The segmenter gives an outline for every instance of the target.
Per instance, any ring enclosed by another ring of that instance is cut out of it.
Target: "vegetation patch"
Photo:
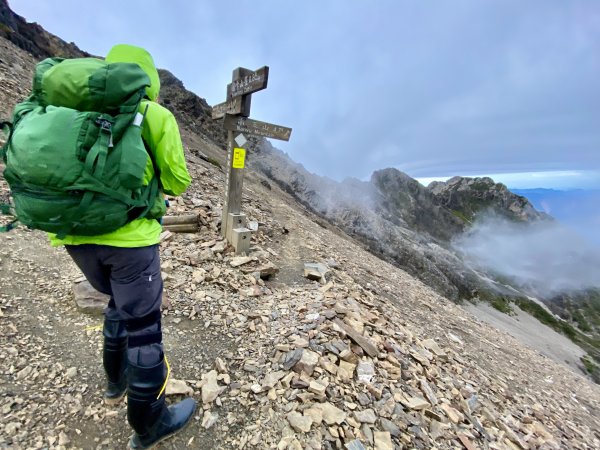
[[[491,306],[498,310],[499,311],[509,315],[514,315],[514,311],[512,307],[511,301],[502,296],[498,297],[497,297],[490,302]]]
[[[584,355],[586,356],[581,357],[581,362],[582,360],[583,365],[588,373],[596,383],[600,383],[600,365],[592,359],[589,355]]]
[[[473,222],[464,214],[461,211],[457,210],[450,209],[451,213],[458,218],[464,222],[468,224],[469,224]]]
[[[6,24],[0,23],[0,32],[6,33],[7,34],[14,33],[14,30]]]

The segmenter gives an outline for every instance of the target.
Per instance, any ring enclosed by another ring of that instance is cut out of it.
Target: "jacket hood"
[[[118,44],[113,47],[106,56],[105,61],[109,63],[124,62],[137,64],[143,69],[150,79],[152,85],[146,88],[146,94],[150,100],[155,101],[158,97],[160,89],[160,79],[152,57],[148,51],[140,47],[124,44]]]

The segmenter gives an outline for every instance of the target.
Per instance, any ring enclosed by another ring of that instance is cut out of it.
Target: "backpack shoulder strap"
[[[15,217],[12,221],[5,225],[0,226],[0,233],[8,232],[15,228],[18,224],[18,220],[14,214],[11,205],[7,204],[0,203],[0,214]]]
[[[7,139],[5,143],[0,149],[0,158],[5,159],[6,153],[6,149],[7,149],[10,142],[12,136],[13,126],[11,122],[7,121],[4,121],[0,122],[0,130],[7,134],[8,135]]]

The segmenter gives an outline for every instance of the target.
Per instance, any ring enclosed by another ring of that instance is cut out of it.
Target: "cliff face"
[[[371,183],[375,186],[384,198],[382,209],[390,220],[394,221],[394,217],[402,217],[409,226],[418,231],[427,233],[436,238],[446,241],[465,230],[465,224],[459,219],[444,205],[439,203],[438,199],[426,188],[413,178],[395,169],[388,168],[374,172],[371,178]]]
[[[27,52],[37,59],[43,59],[51,56],[66,57],[64,58],[90,56],[90,55],[80,49],[73,43],[67,43],[58,37],[46,31],[39,25],[35,23],[29,23],[22,17],[14,13],[10,8],[7,0],[0,0],[0,36],[6,39]]]
[[[478,214],[487,214],[491,213],[510,220],[526,222],[549,219],[546,214],[538,212],[525,197],[514,194],[503,183],[497,183],[488,177],[469,178],[456,176],[445,182],[433,182],[426,188],[434,196],[439,204],[448,208],[458,217],[467,222],[472,222]]]

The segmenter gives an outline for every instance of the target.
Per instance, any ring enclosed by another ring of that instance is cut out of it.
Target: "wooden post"
[[[244,171],[246,163],[246,150],[245,145],[247,140],[243,133],[247,134],[284,140],[289,140],[291,132],[290,128],[249,119],[252,93],[265,89],[268,81],[269,68],[265,66],[255,71],[239,67],[233,71],[231,84],[227,87],[227,101],[214,106],[212,112],[212,119],[223,119],[223,126],[228,131],[227,150],[227,170],[225,196],[222,214],[221,227],[221,233],[235,248],[237,254],[248,252],[251,233],[249,229],[245,228],[245,215],[241,213],[242,192]]]
[[[163,226],[175,225],[184,224],[198,224],[198,214],[187,214],[189,215],[173,216],[162,216],[162,222]]]
[[[235,226],[230,220],[230,214],[241,214],[241,209],[242,189],[246,155],[246,150],[244,147],[246,139],[235,141],[235,139],[241,133],[234,133],[234,131],[228,131],[228,151],[225,202],[222,213],[221,234],[231,243],[231,231]],[[250,76],[253,72],[247,69],[242,68],[238,68],[233,71],[232,78],[232,84],[229,85],[227,91],[227,102],[233,101],[232,93],[237,81],[241,80],[244,77]],[[248,117],[250,113],[251,97],[251,93],[241,96],[240,113],[241,116]],[[237,229],[240,224],[236,224]]]

